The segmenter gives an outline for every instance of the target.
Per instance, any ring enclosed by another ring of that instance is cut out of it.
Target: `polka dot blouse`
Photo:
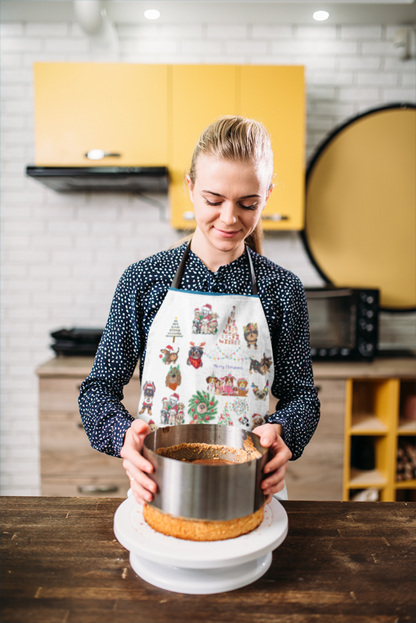
[[[164,251],[131,265],[121,277],[113,299],[108,320],[95,359],[92,371],[82,384],[79,399],[79,408],[84,427],[93,448],[114,456],[120,456],[125,433],[134,419],[120,402],[123,397],[123,386],[128,383],[139,361],[141,376],[147,352],[146,348],[150,327],[171,285],[186,247],[186,243],[173,249]],[[278,400],[277,410],[267,421],[281,424],[284,431],[284,440],[293,455],[292,459],[298,458],[314,433],[319,420],[319,402],[313,380],[309,343],[309,326],[306,299],[301,282],[294,274],[278,266],[266,258],[249,250],[257,279],[258,292],[270,330],[275,370],[271,392]],[[180,288],[192,291],[252,295],[249,267],[245,254],[229,264],[221,267],[213,274],[194,253],[190,250]]]

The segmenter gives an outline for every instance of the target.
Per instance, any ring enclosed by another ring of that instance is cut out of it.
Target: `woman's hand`
[[[292,456],[291,452],[284,442],[282,436],[283,430],[280,424],[265,424],[254,429],[253,432],[259,436],[261,445],[270,449],[269,451],[273,458],[265,464],[263,472],[270,475],[262,481],[261,486],[265,495],[267,496],[266,503],[270,503],[273,494],[283,490],[285,483],[284,479],[289,460]]]
[[[125,433],[124,442],[120,454],[123,459],[123,465],[130,480],[131,489],[137,503],[144,504],[151,501],[156,490],[156,483],[146,475],[153,473],[153,467],[151,463],[144,458],[141,454],[145,437],[152,431],[147,423],[140,419],[136,419]]]

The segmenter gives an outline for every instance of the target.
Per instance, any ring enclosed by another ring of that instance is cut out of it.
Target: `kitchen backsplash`
[[[139,197],[101,194],[60,195],[25,177],[25,166],[34,162],[33,123],[33,61],[86,61],[113,60],[93,53],[88,39],[75,23],[25,23],[1,24],[1,121],[2,310],[2,344],[1,487],[3,495],[36,495],[40,493],[39,481],[38,389],[34,369],[52,356],[50,330],[79,326],[100,327],[104,325],[117,280],[128,264],[171,245],[182,235],[170,228],[167,218],[167,197],[158,196],[159,207],[147,203]],[[307,90],[307,155],[308,159],[325,135],[344,120],[360,112],[387,103],[415,100],[415,61],[402,61],[395,56],[393,41],[397,26],[314,26],[238,24],[234,26],[201,23],[190,25],[117,25],[121,55],[114,60],[139,63],[301,64],[306,66]],[[274,261],[296,272],[306,286],[320,285],[322,281],[310,263],[297,233],[284,232],[267,236],[264,253]],[[413,346],[415,342],[414,314],[383,315],[381,319],[381,342],[383,346]]]

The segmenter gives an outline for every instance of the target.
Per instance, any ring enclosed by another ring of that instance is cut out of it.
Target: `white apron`
[[[266,422],[269,412],[269,396],[274,377],[273,354],[268,325],[257,291],[256,279],[250,255],[246,248],[246,255],[249,265],[253,292],[251,296],[188,291],[179,289],[190,246],[189,242],[172,284],[150,328],[147,345],[147,353],[143,371],[138,417],[148,423],[154,431],[159,427],[199,423],[207,423],[240,427],[250,431]],[[283,491],[274,495],[279,499],[287,499],[286,486]]]
[[[254,294],[250,296],[187,291],[179,289],[184,268],[189,249],[188,245],[175,278],[151,326],[148,338],[146,358],[143,371],[138,417],[144,420],[155,430],[160,426],[200,423],[206,423],[235,426],[250,430],[264,423],[268,415],[270,393],[274,375],[273,353],[267,321],[257,291],[256,281],[250,255],[246,250]]]

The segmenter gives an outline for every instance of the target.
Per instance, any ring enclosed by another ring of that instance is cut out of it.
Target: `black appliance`
[[[143,192],[166,193],[168,189],[169,176],[167,167],[64,167],[46,167],[30,165],[26,167],[26,174],[58,192],[83,192],[87,191],[110,192]]]
[[[70,329],[61,329],[53,332],[49,335],[55,340],[51,347],[58,356],[95,356],[103,332],[102,328],[74,328]]]
[[[378,343],[379,289],[343,288],[331,286],[317,288],[305,288],[306,297],[309,311],[311,356],[313,360],[371,360],[377,353]]]

